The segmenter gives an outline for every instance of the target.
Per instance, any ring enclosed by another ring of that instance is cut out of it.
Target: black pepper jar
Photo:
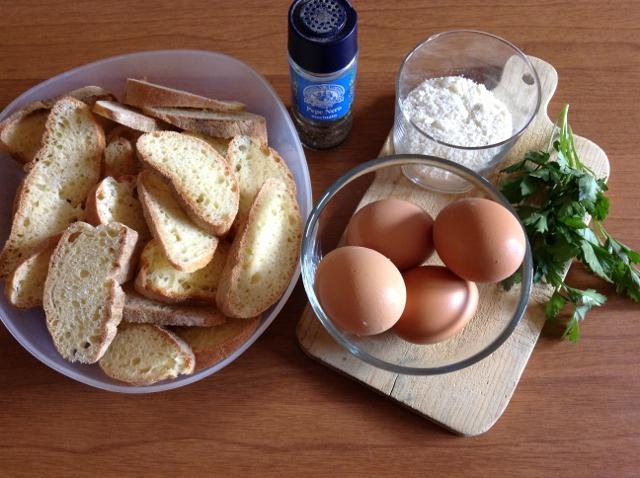
[[[342,142],[350,132],[353,120],[352,106],[354,101],[358,47],[357,42],[357,13],[347,0],[295,0],[289,9],[288,28],[288,47],[292,95],[292,116],[304,146],[319,149],[330,148]]]

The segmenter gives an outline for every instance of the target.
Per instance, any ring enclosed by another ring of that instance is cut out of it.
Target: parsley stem
[[[640,302],[640,272],[636,266],[640,261],[640,254],[619,241],[607,232],[602,222],[608,214],[609,201],[605,195],[607,187],[604,179],[598,178],[580,159],[575,143],[573,132],[568,122],[569,105],[564,105],[552,131],[547,151],[528,151],[520,162],[515,163],[501,171],[511,176],[501,184],[501,190],[514,206],[525,228],[533,253],[534,281],[549,283],[555,291],[544,308],[548,318],[553,319],[568,305],[569,317],[563,337],[573,341],[579,338],[580,324],[592,308],[601,306],[607,298],[593,289],[580,290],[569,286],[565,281],[566,263],[577,259],[582,262],[592,274],[614,284],[617,293],[626,295],[636,302]],[[520,276],[515,275],[502,283],[507,289],[520,280]],[[589,215],[594,220],[590,229],[586,224],[586,219]]]

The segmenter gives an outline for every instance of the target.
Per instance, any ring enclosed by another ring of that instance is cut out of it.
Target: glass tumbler
[[[541,100],[540,80],[528,57],[516,47],[502,38],[484,32],[469,30],[455,30],[434,35],[413,49],[404,60],[397,77],[395,115],[393,130],[394,149],[397,154],[424,154],[448,159],[469,168],[481,175],[487,175],[501,162],[520,136],[531,123],[538,111]],[[405,107],[405,101],[410,92],[426,79],[460,75],[485,86],[499,100],[505,105],[511,114],[513,127],[511,135],[494,144],[484,145],[455,145],[436,139],[414,122]],[[459,193],[470,189],[469,183],[461,178],[443,171],[424,166],[407,166],[403,172],[411,181],[426,188],[447,193]]]

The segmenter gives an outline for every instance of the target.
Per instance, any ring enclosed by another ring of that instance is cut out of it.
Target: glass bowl
[[[434,35],[413,49],[403,61],[396,81],[396,99],[393,138],[395,154],[423,154],[446,158],[468,167],[481,175],[487,175],[500,163],[519,137],[527,128],[537,113],[541,102],[540,80],[528,57],[514,45],[499,37],[488,33],[470,30],[455,30]],[[406,107],[406,99],[413,89],[426,79],[447,76],[462,76],[482,85],[506,106],[512,117],[512,134],[493,144],[462,145],[450,144],[436,138],[413,121]],[[470,186],[467,182],[450,174],[424,167],[411,166],[404,169],[406,176],[416,183],[434,190],[453,193],[466,191]]]
[[[491,183],[475,172],[448,160],[422,155],[393,155],[366,162],[349,171],[332,184],[312,210],[305,225],[301,257],[301,268],[303,283],[313,310],[325,329],[344,349],[365,362],[378,368],[398,373],[417,375],[432,375],[452,372],[469,366],[488,356],[507,340],[523,316],[526,309],[531,289],[532,273],[532,258],[528,242],[525,258],[519,270],[523,281],[506,292],[500,284],[478,284],[479,303],[477,312],[461,332],[445,341],[430,345],[416,345],[403,340],[390,331],[376,336],[363,337],[341,331],[326,314],[315,293],[315,272],[323,256],[340,245],[342,229],[338,223],[345,222],[350,216],[343,213],[353,201],[353,192],[362,192],[373,180],[385,186],[376,188],[379,194],[367,194],[365,203],[391,196],[408,200],[420,206],[435,218],[442,208],[458,197],[483,197],[500,203],[515,215],[514,211],[508,202]],[[469,184],[470,191],[460,196],[429,191],[413,183],[403,175],[402,169],[409,167],[428,167],[440,173],[447,173]],[[425,264],[442,264],[435,253]]]

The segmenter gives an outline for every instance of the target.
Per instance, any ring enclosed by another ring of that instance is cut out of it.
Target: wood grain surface
[[[122,396],[94,390],[63,377],[36,361],[15,342],[4,329],[0,330],[0,476],[328,476],[638,476],[640,469],[640,406],[639,307],[613,295],[605,308],[591,312],[578,345],[556,340],[554,331],[546,327],[507,411],[491,432],[476,438],[458,438],[308,359],[295,343],[295,324],[307,302],[300,284],[282,314],[259,341],[234,364],[214,376],[180,390],[149,396]],[[316,198],[341,172],[376,155],[392,124],[394,79],[399,63],[408,50],[431,33],[456,28],[477,28],[504,36],[531,54],[548,60],[559,72],[560,82],[549,113],[555,115],[564,101],[572,104],[571,121],[576,132],[595,141],[607,152],[613,168],[609,183],[612,206],[607,227],[622,240],[640,249],[640,199],[637,134],[640,117],[640,3],[632,1],[519,2],[355,0],[360,16],[360,55],[354,129],[345,144],[328,152],[307,152]],[[198,48],[225,52],[248,62],[268,79],[288,104],[289,93],[286,51],[286,1],[128,1],[0,0],[0,106],[35,84],[72,67],[120,53],[163,48]],[[613,290],[574,267],[569,275],[576,286],[594,286],[606,294]]]

